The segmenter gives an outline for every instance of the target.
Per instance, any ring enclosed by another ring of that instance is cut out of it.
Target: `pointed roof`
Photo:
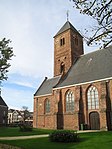
[[[10,109],[9,108],[8,113],[12,113],[16,110],[13,109]]]
[[[54,37],[55,37],[60,34],[64,32],[69,29],[73,30],[74,31],[80,35],[82,37],[81,35],[74,27],[68,20],[57,33]]]
[[[42,95],[51,94],[52,93],[52,89],[55,85],[56,87],[56,85],[59,81],[61,77],[62,76],[57,76],[49,79],[45,78],[45,79],[42,83],[39,88],[34,95],[34,96],[38,96]]]
[[[0,106],[4,106],[9,107],[7,105],[1,96],[0,97]]]

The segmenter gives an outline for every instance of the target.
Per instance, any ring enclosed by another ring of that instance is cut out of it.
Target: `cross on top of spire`
[[[69,11],[68,9],[66,13],[67,17],[67,21],[69,21]]]

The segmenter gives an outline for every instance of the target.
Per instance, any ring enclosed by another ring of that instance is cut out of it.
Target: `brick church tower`
[[[72,66],[74,62],[79,56],[83,54],[83,38],[80,34],[73,26],[69,21],[67,21],[54,37],[54,77],[59,75],[67,73],[67,72],[71,66]]]
[[[84,55],[83,50],[83,38],[77,30],[73,26],[68,20],[54,37],[54,77],[50,78],[45,78],[37,90],[34,95],[34,108],[33,123],[33,127],[39,128],[56,129],[78,130],[83,129],[98,130],[103,130],[112,129],[112,107],[111,109],[112,101],[112,46],[107,47],[107,48],[95,51]]]

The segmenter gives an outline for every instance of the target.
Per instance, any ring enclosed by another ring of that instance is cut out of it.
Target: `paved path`
[[[50,135],[47,134],[45,135],[37,135],[27,136],[23,136],[9,137],[0,137],[0,140],[15,140],[26,139],[37,138],[48,137]]]
[[[26,136],[22,136],[8,137],[0,137],[0,140],[14,140],[27,139],[37,138],[48,137],[49,135],[50,134],[46,134],[44,135],[38,135]],[[85,130],[83,131],[77,131],[77,133],[81,133],[94,132],[99,132],[101,130]]]

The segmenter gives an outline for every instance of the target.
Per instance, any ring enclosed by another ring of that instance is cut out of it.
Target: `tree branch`
[[[99,14],[99,18],[100,17],[102,13],[109,4],[112,3],[112,0],[111,0],[97,12]],[[99,13],[100,11],[100,15]]]
[[[108,32],[103,32],[103,33],[93,38],[92,37],[88,43],[89,46],[94,40],[95,40],[99,38],[104,35],[111,33],[112,33],[112,31],[106,31]]]
[[[104,44],[104,48],[108,46],[112,41],[112,39],[106,44]]]

